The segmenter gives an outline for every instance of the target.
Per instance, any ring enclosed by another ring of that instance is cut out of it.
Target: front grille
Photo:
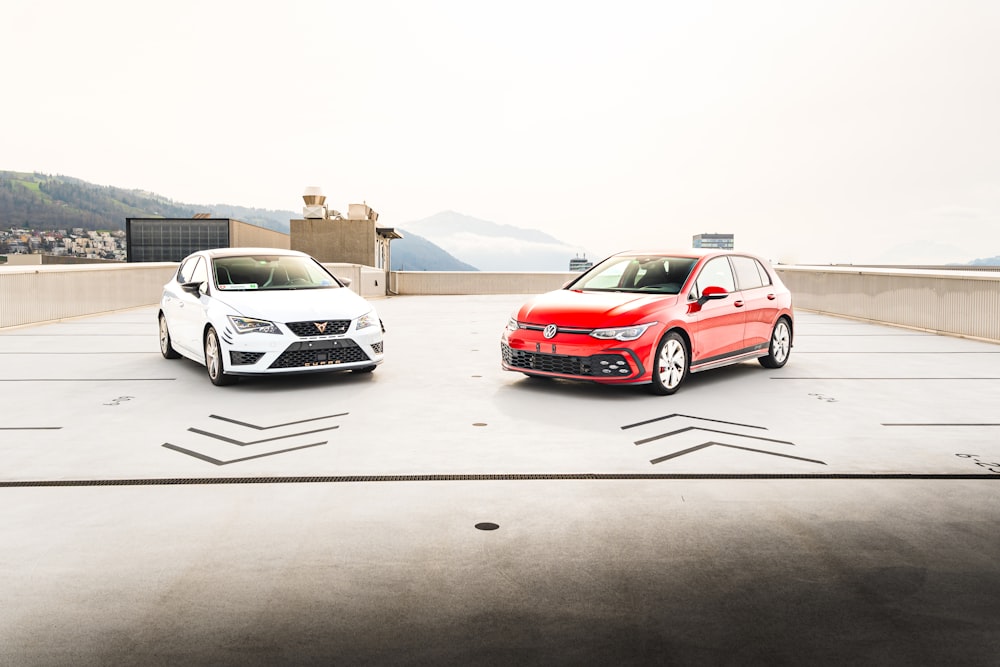
[[[331,366],[348,363],[369,361],[370,357],[351,339],[328,340],[292,343],[269,367],[273,369],[286,368],[299,368],[323,366]]]
[[[294,334],[300,337],[312,337],[328,335],[341,335],[347,332],[352,320],[324,320],[319,321],[306,321],[286,323]]]
[[[502,357],[507,366],[528,371],[536,371],[583,377],[628,377],[633,371],[624,355],[608,354],[585,356],[546,354],[513,349],[502,343]]]
[[[252,352],[230,351],[230,358],[232,366],[243,365],[251,365],[257,363],[265,354],[261,352]]]
[[[382,354],[383,352],[383,343],[381,340],[380,342],[374,343],[372,346],[373,351],[377,354]]]

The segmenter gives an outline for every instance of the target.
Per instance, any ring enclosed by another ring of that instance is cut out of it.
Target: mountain
[[[405,229],[398,228],[404,238],[392,240],[390,248],[391,256],[391,270],[414,271],[477,271],[478,269],[457,259],[437,245],[424,238]]]
[[[87,230],[123,230],[126,217],[167,217],[188,218],[198,213],[209,212],[215,217],[229,217],[285,233],[289,232],[289,220],[298,215],[290,211],[274,211],[221,204],[203,205],[179,203],[157,194],[144,191],[97,185],[68,176],[6,171],[0,171],[0,227],[45,230],[81,228]]]
[[[482,271],[568,271],[569,260],[578,254],[580,249],[569,245],[541,231],[505,225],[479,219],[452,211],[445,211],[424,219],[406,223],[400,227],[422,236],[452,255],[472,264]],[[394,241],[392,246],[394,259],[398,242]]]
[[[0,228],[51,230],[82,228],[86,230],[123,231],[127,217],[166,218],[189,218],[200,213],[207,213],[214,217],[235,219],[285,233],[289,232],[290,220],[300,217],[300,212],[251,208],[219,203],[210,205],[181,203],[151,192],[98,185],[68,176],[6,171],[0,171]],[[403,225],[391,225],[402,230],[404,238],[392,241],[391,252],[392,270],[460,271],[565,271],[578,250],[542,232],[489,222],[446,210],[426,219]]]

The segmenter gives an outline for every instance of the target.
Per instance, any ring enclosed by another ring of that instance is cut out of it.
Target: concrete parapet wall
[[[561,272],[417,272],[396,271],[391,274],[390,289],[392,293],[405,295],[537,294],[557,289],[579,273]]]
[[[922,270],[892,268],[776,266],[779,276],[792,292],[795,307],[822,313],[902,326],[939,333],[1000,342],[1000,271]]]
[[[121,264],[57,265],[26,267],[5,267],[0,270],[0,328],[15,326],[150,305],[159,302],[162,287],[176,270],[177,263],[160,263]]]
[[[160,300],[163,286],[177,270],[177,263],[103,263],[105,264],[11,266],[0,267],[0,328],[10,327],[157,304]],[[372,267],[349,264],[325,264],[334,275],[351,279],[351,289],[367,298],[385,297],[385,271]]]
[[[351,280],[350,288],[364,298],[378,298],[386,296],[386,284],[387,280],[385,271],[374,267],[355,264],[339,263],[324,263],[325,267],[338,278],[347,278]]]
[[[1000,271],[923,270],[879,268],[777,266],[778,274],[793,293],[795,308],[1000,343]],[[176,263],[137,263],[0,267],[0,328],[4,328],[156,304],[160,298],[162,287],[176,269]],[[557,272],[392,272],[389,276],[389,294],[416,295],[535,294],[557,289],[578,274]],[[351,279],[351,289],[368,299],[386,296],[386,272],[370,266],[332,263],[326,265],[335,275]]]

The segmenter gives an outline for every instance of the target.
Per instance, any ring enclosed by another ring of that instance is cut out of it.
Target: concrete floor
[[[825,664],[996,665],[1000,651],[1000,346],[799,312],[791,362],[776,372],[751,363],[694,375],[675,397],[655,397],[635,388],[534,380],[499,370],[499,333],[519,297],[396,297],[375,302],[387,327],[386,362],[370,376],[335,374],[244,380],[233,387],[215,388],[197,363],[159,357],[153,307],[0,332],[0,665],[527,664],[821,665]]]

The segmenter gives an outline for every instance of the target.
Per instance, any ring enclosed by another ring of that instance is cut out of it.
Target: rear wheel
[[[233,376],[227,375],[224,370],[223,351],[217,333],[213,327],[209,327],[205,337],[205,363],[208,375],[213,384],[217,386],[222,386],[232,384],[237,379]]]
[[[791,345],[791,328],[787,319],[783,317],[777,321],[773,330],[770,342],[768,355],[758,359],[759,363],[766,368],[775,369],[783,367],[787,361],[790,353]]]
[[[688,375],[689,365],[687,346],[682,336],[676,332],[670,331],[662,338],[658,346],[654,361],[652,380],[650,387],[651,392],[658,395],[669,395],[675,393]]]
[[[159,338],[160,350],[163,357],[167,359],[178,359],[181,355],[173,348],[165,316],[161,313],[159,316]]]

